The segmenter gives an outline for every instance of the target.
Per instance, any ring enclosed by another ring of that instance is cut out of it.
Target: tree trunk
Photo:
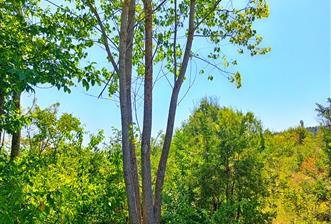
[[[19,155],[20,150],[21,132],[21,127],[17,129],[15,133],[12,134],[12,141],[11,148],[10,159],[13,160]],[[15,110],[20,114],[20,104],[21,92],[14,92],[13,97],[13,101],[15,106]]]
[[[130,118],[129,111],[128,98],[127,93],[128,93],[126,64],[126,60],[128,27],[128,16],[129,12],[130,0],[125,0],[123,6],[121,17],[120,37],[119,54],[119,81],[120,93],[119,91],[120,99],[121,118],[122,134],[122,143],[123,165],[128,203],[128,206],[130,221],[133,224],[139,224],[140,222],[139,214],[138,209],[134,184],[132,171],[130,141]]]
[[[152,34],[152,9],[151,0],[144,0],[145,22],[145,67],[144,90],[144,107],[143,128],[141,148],[142,189],[143,201],[143,224],[154,224],[153,197],[152,186],[151,169],[150,152],[151,148],[150,141],[151,137],[152,121],[152,99],[153,77],[153,67]]]
[[[178,79],[177,78],[172,92],[170,104],[169,108],[167,125],[165,138],[162,151],[161,157],[159,162],[156,180],[155,192],[154,207],[155,219],[156,223],[160,223],[161,212],[162,196],[162,191],[164,183],[164,179],[166,170],[166,166],[170,148],[173,133],[175,118],[177,107],[178,96],[184,79],[187,67],[191,52],[195,27],[194,24],[195,10],[196,0],[191,0],[190,3],[189,26],[189,29],[185,51],[182,62]]]
[[[121,109],[122,131],[122,139],[123,161],[124,170],[126,187],[128,199],[130,222],[135,223],[141,223],[141,214],[140,193],[139,180],[134,140],[134,136],[132,124],[131,88],[132,70],[132,54],[133,46],[132,48],[134,34],[135,12],[135,0],[124,1],[123,9],[121,17],[121,21],[119,63],[120,68],[119,69],[112,54],[108,42],[109,38],[107,35],[106,30],[96,8],[92,5],[91,1],[87,1],[89,8],[96,18],[101,32],[103,41],[107,54],[109,60],[113,66],[116,74],[120,77],[120,99]]]
[[[2,141],[4,133],[2,121],[2,117],[4,114],[4,98],[5,98],[3,93],[0,90],[0,153],[2,150],[3,146]]]
[[[133,183],[135,192],[137,211],[139,218],[139,222],[141,222],[142,216],[140,196],[140,188],[138,170],[137,160],[136,153],[136,148],[134,136],[133,123],[132,106],[131,93],[132,71],[132,66],[133,44],[134,37],[135,17],[135,0],[131,0],[129,8],[128,21],[128,31],[126,45],[127,45],[126,60],[126,71],[127,93],[127,100],[129,120],[129,125],[130,129],[129,134],[130,139],[129,140],[131,156],[131,170],[133,177]]]

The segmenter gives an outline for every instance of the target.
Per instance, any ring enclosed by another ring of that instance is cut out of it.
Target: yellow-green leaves
[[[235,83],[237,88],[240,88],[241,86],[241,76],[239,72],[237,72],[239,71],[235,72],[231,78],[231,82]]]

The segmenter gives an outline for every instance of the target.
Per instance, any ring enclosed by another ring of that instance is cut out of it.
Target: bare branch
[[[159,10],[163,5],[164,4],[168,1],[167,0],[163,0],[153,9],[153,13]]]
[[[111,62],[116,73],[119,74],[119,69],[116,62],[115,61],[113,56],[109,47],[108,38],[105,28],[97,11],[94,7],[89,0],[87,2],[90,9],[95,16],[97,20],[101,30],[103,42],[106,49],[107,54],[110,61]]]
[[[230,72],[220,68],[220,67],[215,64],[212,63],[207,60],[200,57],[196,55],[192,55],[192,57],[196,58],[208,64],[209,65],[213,66],[213,67],[222,72],[228,74],[232,75],[235,73],[231,72]]]
[[[189,92],[193,86],[196,80],[196,71],[193,79],[193,81],[191,81],[192,72],[192,68],[190,68],[190,77],[189,75],[190,79],[188,89],[186,91],[183,95],[181,99],[179,100],[177,105],[178,105],[182,102]],[[192,65],[192,60],[190,62]],[[197,72],[197,69],[196,70]]]
[[[113,72],[110,77],[109,77],[102,90],[98,96],[98,98],[102,98],[101,97],[106,89],[107,87],[110,83],[113,77]]]

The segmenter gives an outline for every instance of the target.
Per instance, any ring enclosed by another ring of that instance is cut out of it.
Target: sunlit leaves
[[[177,218],[182,218],[182,223],[234,223],[238,222],[251,223],[263,223],[271,216],[261,210],[263,198],[266,192],[266,186],[262,176],[262,158],[260,153],[264,146],[261,126],[252,113],[244,114],[228,108],[221,108],[214,101],[203,100],[190,117],[188,121],[176,133],[174,140],[174,161],[178,170],[172,170],[174,176],[171,180],[181,187],[174,194],[185,202],[172,215]],[[190,214],[181,213],[185,207]],[[175,205],[170,204],[168,209],[173,209]],[[239,212],[240,216],[233,215]],[[169,195],[173,192],[170,188]]]
[[[11,123],[16,124],[18,120],[23,120],[24,118],[19,119],[12,116],[15,112],[11,111],[14,107],[10,105],[12,92],[33,92],[36,85],[49,84],[60,90],[70,93],[72,88],[77,82],[82,82],[83,87],[88,90],[92,86],[101,84],[102,76],[104,72],[92,62],[84,62],[84,67],[81,63],[88,55],[86,50],[94,45],[94,41],[92,38],[93,32],[90,32],[96,23],[94,18],[90,16],[88,11],[77,13],[72,13],[70,7],[66,6],[51,9],[50,7],[42,7],[39,1],[30,0],[26,1],[6,1],[0,0],[0,25],[1,29],[0,38],[0,94],[4,95],[6,104],[4,108],[7,125],[3,127],[9,132],[13,133],[13,127],[18,127],[18,125],[7,126]]]
[[[235,72],[231,78],[231,82],[235,83],[237,88],[240,88],[241,86],[241,76],[239,72]]]
[[[86,147],[82,147],[82,135],[83,131],[79,120],[69,114],[57,115],[57,104],[49,108],[43,109],[36,107],[32,113],[32,123],[26,127],[29,134],[22,141],[24,153],[13,162],[9,162],[2,151],[0,155],[0,220],[9,223],[99,223],[103,222],[124,223],[127,216],[126,209],[125,186],[123,182],[121,157],[118,136],[111,140],[112,145],[105,145],[105,139],[102,132],[91,136]]]

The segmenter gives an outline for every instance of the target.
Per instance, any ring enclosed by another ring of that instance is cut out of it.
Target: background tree
[[[192,206],[196,215],[191,216],[180,213],[184,209],[179,209],[179,214],[183,217],[181,223],[264,223],[270,218],[269,214],[263,212],[263,200],[267,192],[267,186],[262,176],[263,164],[263,158],[261,152],[264,148],[264,142],[262,130],[260,122],[255,119],[252,113],[245,114],[226,108],[222,108],[213,102],[206,100],[202,100],[199,106],[193,113],[183,127],[177,131],[174,140],[174,161],[179,170],[177,175],[172,174],[171,182],[179,183],[178,179],[182,182],[180,186],[184,186],[185,192],[181,197],[187,197],[186,208]],[[171,221],[172,214],[168,217]],[[169,210],[174,209],[170,207]]]
[[[330,220],[331,197],[330,192],[331,187],[328,172],[327,157],[323,149],[323,134],[320,130],[316,133],[306,131],[304,140],[300,142],[300,136],[302,132],[302,127],[291,128],[282,132],[273,134],[269,132],[265,132],[265,142],[266,148],[263,153],[265,158],[264,178],[269,184],[269,197],[265,199],[267,206],[266,210],[274,213],[273,223],[289,223],[293,222],[306,223],[328,223]]]
[[[103,132],[90,136],[89,141],[86,141],[86,146],[82,146],[84,129],[78,119],[68,114],[59,115],[57,109],[57,104],[49,108],[42,109],[37,106],[31,112],[33,118],[31,124],[25,126],[22,130],[22,155],[10,163],[1,152],[0,157],[0,222],[10,224],[21,223],[127,223],[127,214],[122,167],[120,137],[119,131],[115,130],[114,135],[110,142],[106,141]]]
[[[70,114],[64,113],[59,119],[57,116],[59,104],[54,104],[48,108],[42,109],[37,105],[33,108],[29,115],[30,120],[29,125],[25,126],[25,130],[23,130],[26,138],[25,143],[29,148],[40,151],[40,153],[48,149],[48,150],[52,149],[54,150],[58,149],[60,145],[67,144],[74,142],[77,142],[78,145],[81,144],[84,132],[79,119],[75,118]]]
[[[81,81],[87,90],[90,84],[100,83],[101,78],[100,71],[96,70],[93,63],[86,63],[83,67],[78,63],[87,56],[85,49],[93,45],[90,33],[86,31],[94,23],[82,12],[79,19],[69,14],[62,16],[63,9],[58,9],[54,11],[40,7],[38,0],[4,1],[0,0],[0,26],[2,31],[0,35],[0,102],[1,130],[10,133],[13,137],[12,141],[11,158],[14,159],[19,153],[21,130],[24,120],[20,114],[20,101],[21,93],[25,91],[31,92],[39,84],[50,84],[66,92],[70,92],[70,87],[75,85],[75,81]],[[84,24],[79,23],[80,19],[84,19]]]
[[[317,104],[317,108],[316,110],[318,113],[319,118],[320,116],[322,127],[321,126],[322,129],[324,134],[324,138],[325,146],[324,148],[326,153],[328,157],[329,175],[331,178],[331,98],[327,98],[329,99],[327,101],[329,105],[325,106],[321,105],[322,104]]]

